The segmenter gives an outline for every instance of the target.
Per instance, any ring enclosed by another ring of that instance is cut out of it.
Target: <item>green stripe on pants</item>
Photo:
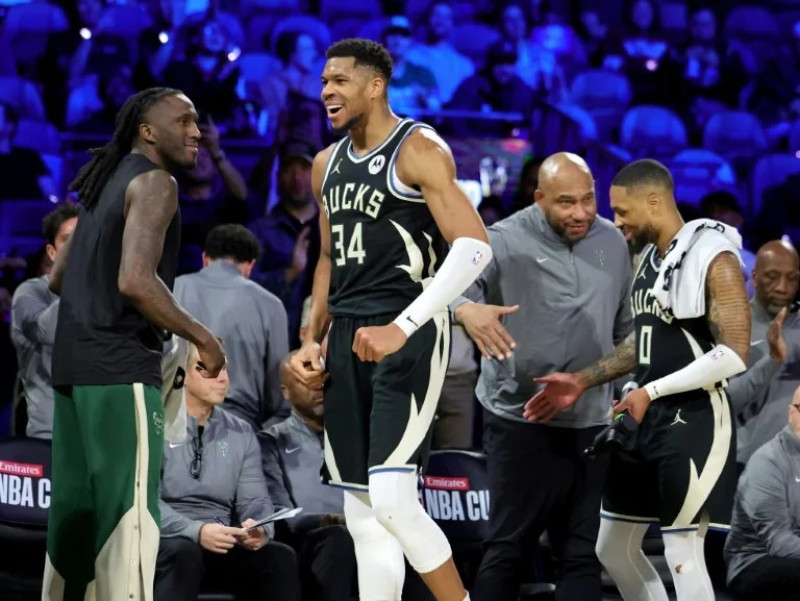
[[[55,391],[51,504],[48,531],[48,554],[42,599],[46,601],[151,601],[159,532],[158,490],[163,446],[163,408],[160,392],[155,386],[132,385],[80,386]]]

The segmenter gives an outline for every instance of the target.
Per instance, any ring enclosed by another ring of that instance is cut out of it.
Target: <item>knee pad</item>
[[[439,567],[451,557],[452,553],[449,543],[443,533],[422,507],[418,497],[416,472],[410,471],[376,471],[369,475],[369,495],[374,515],[378,522],[398,539],[411,566],[419,573],[427,573]]]
[[[674,578],[696,572],[705,573],[706,569],[703,548],[705,539],[695,531],[671,532],[663,532],[664,550],[665,558]]]
[[[357,569],[360,599],[364,601],[400,601],[405,577],[405,564],[403,558],[403,551],[398,540],[378,522],[369,504],[369,498],[367,493],[344,492],[344,511],[347,528],[353,540],[357,563]]]
[[[624,599],[647,599],[651,601],[668,601],[667,593],[656,570],[641,550],[641,545],[649,525],[629,522],[601,519],[596,548],[598,558],[616,584]]]
[[[672,575],[677,597],[679,601],[689,600],[694,601],[711,601],[715,598],[712,584],[706,567],[704,553],[704,537],[705,529],[699,531],[663,532],[664,548],[664,555]]]

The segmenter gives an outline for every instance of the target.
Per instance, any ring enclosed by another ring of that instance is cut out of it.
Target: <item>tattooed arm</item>
[[[534,379],[536,383],[546,385],[524,405],[523,417],[529,421],[546,423],[562,410],[574,404],[586,389],[612,381],[632,371],[637,365],[635,346],[635,332],[633,332],[609,354],[577,373],[554,373]]]
[[[725,252],[719,254],[711,263],[708,270],[706,285],[707,309],[706,316],[711,333],[716,343],[724,345],[733,350],[746,365],[748,360],[751,332],[751,315],[744,281],[738,260],[732,253]]]
[[[224,364],[224,355],[216,338],[201,324],[180,306],[166,285],[156,273],[162,254],[166,232],[178,206],[177,184],[174,178],[164,170],[154,170],[138,176],[130,183],[126,192],[125,207],[125,223],[122,242],[122,253],[118,278],[118,286],[121,294],[149,321],[158,327],[173,333],[195,344],[206,369],[211,377],[215,377]]]
[[[623,342],[616,346],[612,352],[580,371],[576,374],[586,389],[601,385],[614,380],[627,374],[635,369],[637,365],[637,360],[635,350],[635,332],[632,332]]]

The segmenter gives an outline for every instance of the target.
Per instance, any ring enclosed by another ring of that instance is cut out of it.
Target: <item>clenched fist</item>
[[[391,323],[385,326],[377,326],[361,327],[356,331],[352,348],[353,352],[363,361],[371,361],[378,362],[388,355],[396,352],[406,343],[407,337],[397,324]]]

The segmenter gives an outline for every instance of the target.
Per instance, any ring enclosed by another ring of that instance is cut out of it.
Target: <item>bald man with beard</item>
[[[577,371],[596,361],[632,332],[630,305],[631,266],[626,242],[610,221],[598,216],[593,175],[583,158],[570,153],[558,153],[547,158],[541,165],[535,203],[488,228],[494,259],[462,298],[453,303],[455,321],[463,325],[484,356],[476,394],[484,410],[484,446],[487,456],[491,498],[489,528],[483,560],[472,592],[473,601],[509,601],[518,599],[520,580],[542,531],[547,530],[559,565],[556,600],[598,601],[602,598],[599,562],[595,554],[601,495],[608,457],[600,456],[593,464],[582,461],[582,452],[607,423],[612,397],[611,384],[588,391],[572,410],[563,412],[546,424],[525,422],[522,406],[537,390],[533,379],[556,371]]]
[[[775,436],[785,425],[785,408],[800,383],[800,318],[796,301],[800,284],[800,262],[797,251],[787,242],[777,240],[766,243],[758,251],[752,276],[756,293],[751,301],[752,314],[750,358],[747,371],[730,382],[729,393],[737,425],[737,462],[745,465],[756,450]]]

